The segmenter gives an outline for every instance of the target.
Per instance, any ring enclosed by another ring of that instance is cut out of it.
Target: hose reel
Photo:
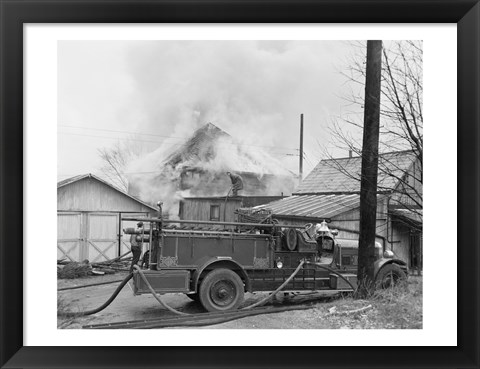
[[[298,241],[298,237],[296,229],[292,228],[288,228],[285,232],[285,237],[286,243],[288,250],[293,251],[296,249]]]

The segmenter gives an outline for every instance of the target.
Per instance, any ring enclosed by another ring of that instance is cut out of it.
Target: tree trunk
[[[380,112],[381,75],[382,41],[367,41],[367,55],[366,74],[364,120],[360,199],[360,229],[357,278],[358,276],[358,286],[357,297],[364,298],[374,291],[374,271],[375,249],[377,190],[378,164],[379,130]]]

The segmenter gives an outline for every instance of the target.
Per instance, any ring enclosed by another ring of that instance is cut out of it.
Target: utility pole
[[[360,229],[357,278],[358,276],[358,297],[363,298],[374,290],[374,271],[375,249],[377,194],[378,162],[380,108],[381,85],[382,41],[367,41],[367,54],[366,71],[363,138],[361,178],[360,199]]]
[[[300,117],[300,150],[299,169],[299,176],[301,182],[303,178],[303,114],[301,114]]]

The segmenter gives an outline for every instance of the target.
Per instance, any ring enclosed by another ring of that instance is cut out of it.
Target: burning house
[[[257,146],[242,143],[212,123],[208,123],[200,128],[181,146],[169,153],[159,149],[134,163],[136,168],[143,168],[144,173],[129,176],[129,193],[145,201],[154,203],[160,199],[164,202],[164,210],[172,217],[180,216],[184,219],[210,220],[210,210],[221,213],[225,211],[220,208],[232,185],[230,178],[225,172],[237,173],[243,180],[243,190],[238,194],[242,196],[242,201],[229,201],[229,205],[242,207],[246,204],[259,204],[259,201],[268,202],[272,200],[271,196],[278,198],[291,194],[298,180],[296,175],[282,166],[281,162]],[[208,209],[208,211],[188,211],[196,206]],[[244,200],[250,197],[258,197],[258,200]]]

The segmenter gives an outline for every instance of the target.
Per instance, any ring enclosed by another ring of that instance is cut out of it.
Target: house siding
[[[129,211],[132,212],[154,212],[154,210],[125,195],[113,188],[91,177],[88,177],[72,183],[57,189],[57,210],[62,211],[92,211],[115,212]]]

